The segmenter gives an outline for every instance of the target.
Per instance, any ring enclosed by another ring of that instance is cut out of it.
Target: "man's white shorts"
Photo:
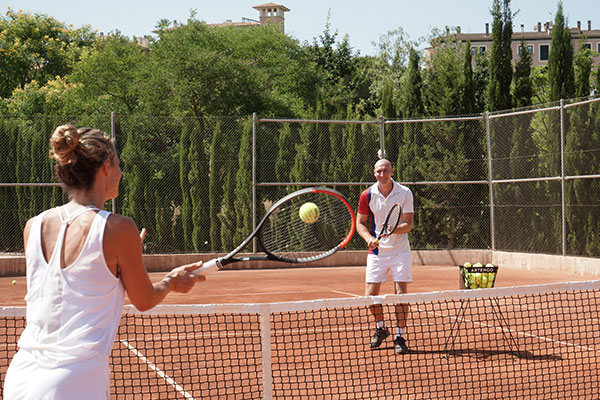
[[[366,280],[367,283],[381,283],[385,282],[389,271],[391,271],[394,282],[412,282],[412,266],[411,251],[406,252],[401,252],[400,254],[383,256],[371,254],[367,255]]]

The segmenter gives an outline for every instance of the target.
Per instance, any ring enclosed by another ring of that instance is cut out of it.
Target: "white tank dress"
[[[18,342],[19,350],[12,360],[6,375],[4,385],[4,400],[104,400],[109,398],[109,359],[120,320],[124,299],[124,289],[120,279],[113,275],[106,264],[102,247],[105,225],[110,213],[93,207],[85,208],[70,216],[62,217],[67,208],[61,207],[59,211],[62,223],[51,259],[46,263],[41,244],[41,224],[48,211],[43,212],[33,219],[26,249],[28,293],[25,298],[27,305],[27,325]],[[66,229],[69,223],[83,212],[96,212],[82,251],[71,265],[61,269],[60,261]]]

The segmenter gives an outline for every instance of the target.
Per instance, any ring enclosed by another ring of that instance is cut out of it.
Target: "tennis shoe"
[[[393,341],[396,355],[397,354],[405,354],[409,352],[409,349],[404,338],[400,336],[397,336]]]
[[[375,348],[379,347],[382,343],[390,334],[389,330],[386,328],[376,328],[375,332],[371,338],[370,343],[370,348]]]

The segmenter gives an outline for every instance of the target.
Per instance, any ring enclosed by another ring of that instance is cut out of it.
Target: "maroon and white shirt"
[[[375,238],[380,231],[391,207],[396,203],[400,205],[402,213],[413,213],[413,196],[411,190],[407,187],[392,180],[393,184],[392,190],[386,198],[379,190],[377,182],[365,190],[361,193],[359,200],[358,213],[368,216],[368,221],[369,231]],[[381,255],[381,256],[397,254],[401,252],[406,252],[410,251],[410,246],[408,238],[408,234],[393,234],[380,240],[379,247],[369,251],[370,254]]]

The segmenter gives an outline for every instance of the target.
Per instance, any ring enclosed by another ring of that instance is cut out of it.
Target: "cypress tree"
[[[12,252],[21,251],[23,246],[22,236],[15,234],[6,234],[15,230],[15,227],[21,228],[24,226],[19,224],[18,212],[15,212],[18,205],[16,197],[17,188],[3,188],[0,191],[0,204],[5,205],[0,210],[0,223],[3,227],[2,232],[6,233],[0,236],[0,251]],[[18,151],[17,142],[18,127],[16,119],[2,119],[0,122],[0,140],[3,144],[0,148],[0,160],[2,167],[0,170],[0,182],[17,182],[15,172],[16,151]]]
[[[240,243],[234,243],[234,234],[236,231],[236,214],[234,206],[236,179],[238,168],[239,140],[238,135],[224,135],[225,145],[226,149],[223,155],[223,166],[224,170],[223,183],[223,192],[221,208],[217,216],[220,224],[220,235],[221,251],[228,252]],[[241,125],[244,123],[236,120],[236,125]]]
[[[568,248],[570,253],[580,255],[591,255],[586,253],[587,242],[594,232],[594,228],[588,224],[588,220],[595,215],[587,205],[592,204],[598,198],[593,192],[593,187],[598,185],[580,179],[576,179],[568,182],[566,189],[567,217],[568,228],[567,235]],[[590,112],[590,105],[581,105],[567,110],[570,122],[565,144],[565,161],[568,175],[583,175],[596,172],[591,167],[597,161],[593,152],[586,151],[594,141],[593,124]],[[583,97],[589,95],[590,89],[590,78],[592,62],[592,56],[591,51],[583,46],[584,38],[582,38],[580,47],[575,56],[575,88],[577,97]]]
[[[218,215],[221,210],[225,170],[224,155],[227,154],[224,144],[224,136],[221,129],[221,121],[217,120],[215,124],[210,151],[210,163],[209,194],[209,208],[210,232],[209,249],[213,252],[220,250],[221,241],[220,224],[218,222]]]
[[[548,62],[548,73],[550,88],[550,101],[556,101],[571,98],[575,95],[573,61],[573,51],[572,38],[570,30],[567,26],[563,11],[563,4],[560,0],[552,29],[551,49]]]
[[[510,10],[510,0],[502,0],[502,5],[499,0],[494,0],[491,12],[493,18],[492,29],[492,39],[491,52],[489,66],[489,77],[487,91],[487,107],[488,111],[506,110],[512,107],[511,101],[510,88],[512,77],[512,52],[511,48],[512,38],[512,14]]]
[[[188,178],[189,170],[188,155],[190,144],[190,136],[192,129],[192,123],[188,120],[184,120],[181,131],[179,147],[179,179],[182,202],[180,218],[181,224],[181,230],[183,234],[182,250],[187,251],[191,250],[193,248],[192,241],[192,211],[190,193],[190,184]]]
[[[582,36],[579,43],[579,49],[575,55],[574,63],[575,67],[575,76],[574,80],[575,92],[575,97],[585,97],[589,95],[591,90],[590,78],[592,70],[592,51],[584,46],[585,41],[585,37]]]
[[[465,46],[464,50],[463,73],[463,79],[461,87],[461,99],[460,103],[461,109],[461,114],[471,115],[475,113],[475,87],[473,79],[473,63],[471,49],[471,43],[469,39]]]
[[[401,124],[401,132],[403,136],[399,147],[397,160],[394,168],[397,174],[396,179],[403,181],[417,181],[421,180],[422,176],[419,172],[416,160],[421,159],[420,153],[419,142],[420,124],[416,123]],[[406,83],[404,93],[403,109],[402,113],[404,118],[412,119],[423,117],[425,113],[425,108],[423,98],[423,83],[421,73],[419,54],[411,47],[409,54],[408,68],[406,74]]]
[[[425,109],[422,96],[423,85],[420,67],[420,57],[413,47],[410,50],[405,93],[404,109],[402,113],[405,118],[416,118],[421,117],[425,114]]]
[[[242,242],[252,231],[253,227],[252,220],[252,178],[251,174],[252,168],[252,119],[244,124],[240,144],[238,159],[238,167],[235,180],[236,184],[234,194],[234,208],[236,215],[236,221],[234,237],[234,241],[236,245]]]
[[[206,226],[207,222],[206,216],[208,213],[209,198],[208,193],[208,159],[205,149],[206,120],[203,117],[199,122],[198,129],[190,134],[188,160],[189,166],[188,178],[190,186],[190,194],[192,209],[192,244],[196,252],[199,252],[206,248],[206,243],[209,239],[209,227]]]
[[[535,230],[535,209],[520,206],[529,202],[531,197],[527,191],[529,183],[513,183],[507,185],[507,190],[502,193],[514,206],[513,211],[504,215],[506,226],[520,226],[520,229],[510,231],[510,235],[504,235],[503,238],[508,248],[523,251],[529,251],[536,250],[531,246],[530,239],[531,232]],[[537,150],[533,137],[533,131],[531,127],[532,114],[524,114],[517,117],[518,121],[515,126],[511,140],[511,149],[509,158],[510,178],[523,178],[535,176],[537,166],[535,158]],[[531,105],[533,93],[531,78],[531,57],[523,40],[520,44],[520,56],[515,68],[513,91],[513,100],[516,107],[525,107]]]
[[[515,107],[519,108],[531,105],[533,93],[533,87],[531,77],[531,57],[528,52],[524,41],[521,41],[520,46],[520,57],[515,67],[514,84],[514,90],[513,94]]]

